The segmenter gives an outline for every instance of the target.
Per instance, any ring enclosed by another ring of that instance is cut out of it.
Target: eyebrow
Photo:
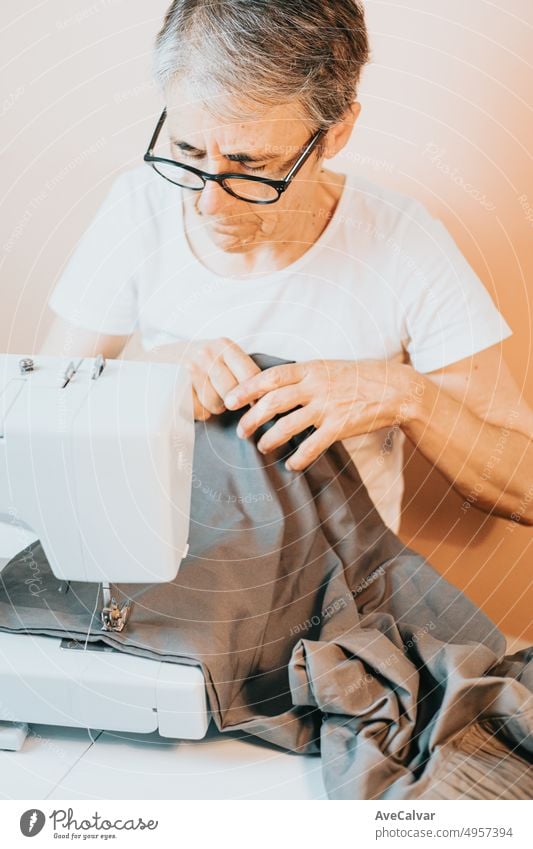
[[[277,153],[265,153],[261,155],[253,155],[249,153],[241,152],[224,154],[228,160],[236,162],[244,163],[265,162],[277,158],[279,154]],[[171,137],[171,142],[181,150],[199,155],[200,154],[205,154],[205,151],[187,143],[186,141]]]

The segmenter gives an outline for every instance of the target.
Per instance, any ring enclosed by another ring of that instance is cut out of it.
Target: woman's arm
[[[443,369],[424,375],[414,372],[413,376],[418,391],[413,392],[405,409],[406,415],[400,426],[425,457],[436,466],[459,493],[464,496],[463,512],[474,506],[526,525],[533,525],[533,415],[501,356],[499,346],[495,346]]]
[[[100,354],[109,359],[118,358],[131,336],[107,335],[98,333],[73,324],[54,314],[54,319],[38,352],[44,355],[71,357],[94,357]]]

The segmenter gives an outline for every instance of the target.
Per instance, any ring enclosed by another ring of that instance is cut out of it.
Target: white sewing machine
[[[71,362],[63,357],[0,355],[0,521],[31,529],[39,539],[54,575],[63,581],[63,591],[68,591],[68,581],[92,581],[102,585],[101,629],[120,630],[127,626],[130,607],[116,605],[108,584],[169,582],[174,578],[187,551],[194,439],[194,427],[190,378],[183,368],[169,364],[83,358]],[[199,739],[205,735],[209,721],[204,678],[200,668],[136,657],[108,648],[79,645],[54,637],[0,632],[0,748],[21,748],[29,722],[119,731],[158,732],[165,737]]]

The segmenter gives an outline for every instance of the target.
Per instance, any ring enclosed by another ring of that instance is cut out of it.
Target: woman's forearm
[[[191,342],[187,340],[181,340],[174,343],[156,346],[150,350],[132,351],[130,355],[126,350],[123,355],[123,359],[138,360],[148,362],[173,363],[178,364],[182,363],[187,355],[191,348]]]
[[[513,415],[511,410],[505,421],[497,425],[485,422],[426,377],[417,373],[417,385],[421,388],[412,398],[400,427],[426,458],[438,468],[453,486],[464,498],[463,506],[464,512],[474,505],[486,511],[529,525],[533,524],[533,441],[521,432],[513,430]]]

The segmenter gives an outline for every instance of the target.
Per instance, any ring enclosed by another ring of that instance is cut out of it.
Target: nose
[[[216,215],[221,213],[231,202],[231,196],[216,182],[212,180],[207,180],[203,189],[199,194],[199,199],[197,205],[200,212],[204,215]]]

